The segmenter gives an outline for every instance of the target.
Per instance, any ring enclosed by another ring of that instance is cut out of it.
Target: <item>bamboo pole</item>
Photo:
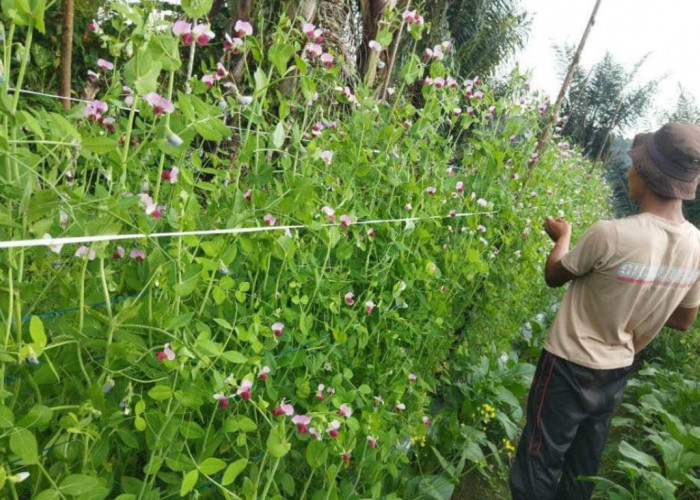
[[[74,4],[73,0],[62,0],[62,24],[61,45],[60,68],[60,89],[59,96],[66,98],[61,100],[64,108],[71,109],[71,101],[67,98],[71,98],[72,82],[72,52],[74,8]]]

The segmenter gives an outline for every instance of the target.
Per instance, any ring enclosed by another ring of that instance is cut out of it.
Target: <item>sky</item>
[[[700,103],[700,0],[666,0],[662,2],[649,0],[602,0],[596,22],[591,31],[582,55],[581,64],[587,68],[602,58],[607,50],[628,69],[648,53],[648,58],[638,75],[638,83],[663,78],[654,105],[654,110],[636,126],[641,129],[655,128],[659,123],[658,115],[665,110],[673,110],[677,99],[679,82]],[[578,44],[596,0],[520,0],[521,7],[532,15],[532,24],[526,46],[515,58],[522,69],[533,69],[532,86],[545,90],[555,100],[563,80],[557,73],[555,56],[552,45],[564,43]]]

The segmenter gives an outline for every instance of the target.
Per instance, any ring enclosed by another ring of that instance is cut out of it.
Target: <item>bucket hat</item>
[[[700,126],[691,123],[673,122],[665,125],[653,133],[642,133],[635,136],[632,147],[628,152],[640,176],[651,190],[662,196],[687,200],[695,199],[697,187],[700,180]]]

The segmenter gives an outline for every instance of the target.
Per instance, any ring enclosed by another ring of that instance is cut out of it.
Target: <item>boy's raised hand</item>
[[[562,237],[570,237],[571,233],[571,226],[564,218],[560,217],[556,219],[550,216],[547,216],[544,222],[544,228],[547,233],[550,237],[555,243],[559,241]]]

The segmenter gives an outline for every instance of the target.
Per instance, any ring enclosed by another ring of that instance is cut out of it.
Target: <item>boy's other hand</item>
[[[559,241],[563,237],[569,237],[571,234],[571,225],[567,221],[560,217],[556,219],[550,216],[545,219],[544,226],[545,230],[550,237],[555,243]]]

